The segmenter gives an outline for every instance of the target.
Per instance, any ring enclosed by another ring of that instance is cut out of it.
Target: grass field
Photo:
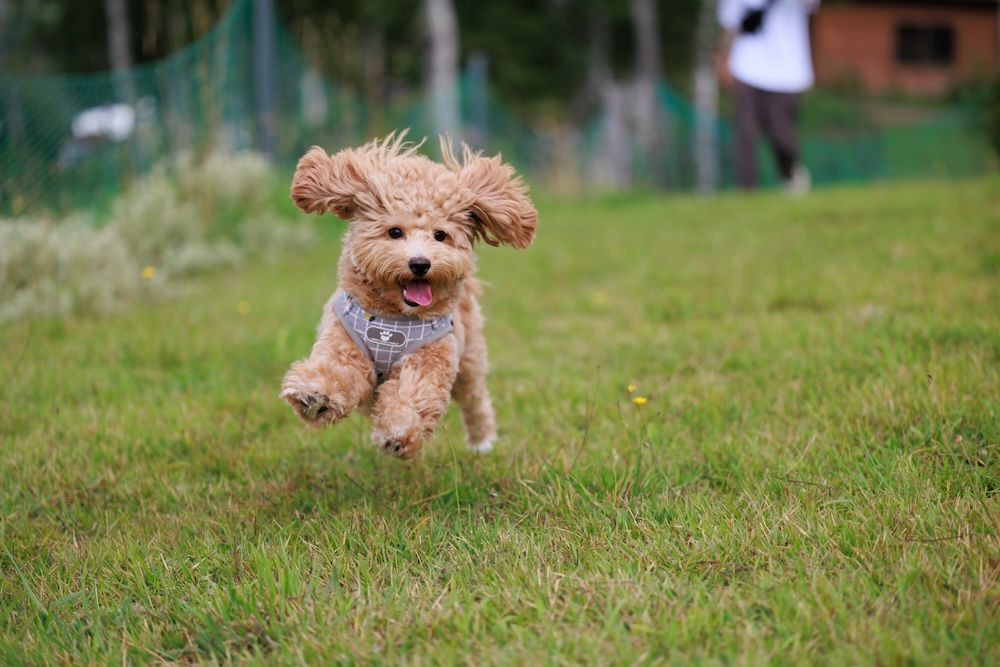
[[[658,664],[895,665],[998,664],[1000,654],[1000,180],[995,179],[825,190],[791,201],[772,194],[701,199],[647,195],[540,201],[540,236],[529,251],[486,248],[480,255],[501,442],[490,456],[467,455],[454,411],[419,461],[408,465],[376,455],[360,417],[319,433],[302,427],[276,395],[287,364],[308,352],[320,307],[333,288],[341,223],[321,218],[324,240],[310,253],[215,277],[180,299],[142,305],[112,318],[7,323],[0,336],[0,665],[193,663],[290,664]]]

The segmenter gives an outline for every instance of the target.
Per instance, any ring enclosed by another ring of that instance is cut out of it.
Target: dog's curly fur
[[[433,433],[451,398],[459,404],[470,450],[489,452],[496,436],[495,416],[486,384],[487,351],[479,302],[474,242],[525,248],[534,241],[538,215],[519,176],[498,157],[485,157],[463,145],[461,162],[454,155],[449,141],[442,139],[443,165],[416,153],[419,146],[405,141],[406,131],[355,149],[345,149],[331,156],[315,146],[300,159],[292,182],[291,198],[305,213],[332,213],[349,222],[338,266],[339,287],[334,299],[344,290],[368,311],[388,316],[430,319],[451,315],[454,331],[408,354],[393,366],[387,380],[377,386],[373,364],[351,338],[328,302],[310,356],[293,364],[283,379],[281,395],[304,422],[317,428],[335,423],[356,409],[372,417],[372,442],[384,452],[404,459],[413,458]],[[407,296],[406,286],[419,278],[423,282],[423,306]],[[418,274],[410,267],[418,259]]]

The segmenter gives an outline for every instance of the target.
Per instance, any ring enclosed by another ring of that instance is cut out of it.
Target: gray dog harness
[[[430,320],[413,317],[393,317],[375,314],[366,310],[351,296],[342,292],[332,300],[333,310],[351,338],[373,363],[377,382],[382,383],[388,376],[393,365],[410,353],[436,340],[453,331],[452,316],[446,315]]]

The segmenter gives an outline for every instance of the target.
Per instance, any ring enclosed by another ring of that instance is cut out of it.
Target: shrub
[[[128,305],[141,295],[164,295],[175,283],[216,270],[233,267],[254,256],[269,256],[306,246],[314,237],[314,228],[308,223],[284,221],[280,211],[267,206],[269,194],[276,185],[269,165],[261,156],[212,154],[198,164],[187,154],[163,163],[138,180],[113,203],[109,218],[101,224],[91,215],[81,213],[60,222],[44,219],[0,220],[0,321],[40,315],[104,314]]]
[[[996,156],[1000,158],[1000,76],[993,75],[982,79],[961,92],[960,98],[971,108],[974,127],[983,137]]]
[[[45,220],[0,220],[0,321],[32,316],[62,316],[77,312],[102,314],[114,311],[120,304],[132,301],[142,288],[140,269],[124,239],[111,229],[97,229],[79,218],[58,224]]]

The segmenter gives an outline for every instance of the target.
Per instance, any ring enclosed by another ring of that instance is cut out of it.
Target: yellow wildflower
[[[144,266],[141,272],[142,277],[147,280],[152,279],[155,275],[156,271],[155,267],[151,266]]]
[[[629,384],[627,388],[628,393],[631,395],[636,390],[636,386],[633,384]]]
[[[632,398],[632,402],[637,406],[641,406],[647,403],[647,399],[642,396],[637,396]]]

